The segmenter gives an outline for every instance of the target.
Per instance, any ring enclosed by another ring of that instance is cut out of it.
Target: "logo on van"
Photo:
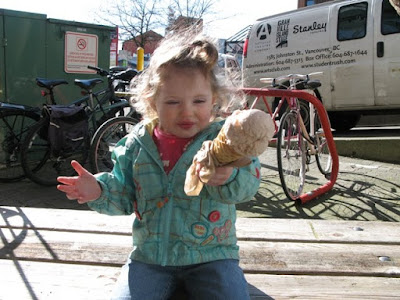
[[[327,27],[327,23],[320,23],[314,22],[310,25],[304,25],[306,26],[300,25],[295,25],[293,28],[293,32],[294,34],[308,32],[313,33],[322,32],[326,32]]]
[[[279,20],[277,24],[276,41],[276,48],[279,48],[288,47],[288,41],[289,27],[290,19],[282,19],[284,20]]]
[[[264,24],[259,25],[256,31],[256,35],[259,40],[263,40],[267,39],[267,36],[271,34],[271,25],[267,23],[262,23]]]

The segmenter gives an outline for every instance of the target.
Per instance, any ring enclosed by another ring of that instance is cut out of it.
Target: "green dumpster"
[[[64,79],[68,81],[69,85],[62,85],[55,88],[55,96],[58,104],[66,104],[82,96],[80,88],[73,84],[74,79],[84,79],[100,77],[85,67],[90,64],[106,69],[110,67],[110,51],[111,37],[117,32],[115,27],[91,24],[54,19],[48,19],[47,15],[10,10],[0,9],[0,101],[35,106],[40,106],[46,101],[41,95],[41,89],[36,85],[35,78],[40,77],[51,79]],[[104,87],[107,79],[103,78],[105,84],[97,86],[96,90]]]

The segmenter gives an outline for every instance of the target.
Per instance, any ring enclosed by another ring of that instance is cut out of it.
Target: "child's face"
[[[170,66],[163,70],[164,78],[155,99],[155,106],[159,119],[159,125],[161,130],[169,134],[184,138],[189,138],[194,136],[208,126],[210,121],[214,100],[210,82],[199,69],[179,68]]]

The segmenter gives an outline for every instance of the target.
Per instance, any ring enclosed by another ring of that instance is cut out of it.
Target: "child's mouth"
[[[179,123],[178,126],[183,129],[187,130],[192,128],[194,125],[194,123],[192,122],[181,122],[183,123]]]

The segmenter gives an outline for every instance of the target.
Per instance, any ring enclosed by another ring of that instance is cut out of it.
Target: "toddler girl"
[[[79,175],[75,177],[60,177],[58,189],[66,193],[68,199],[75,199],[80,203],[87,203],[90,208],[101,213],[112,215],[136,214],[133,226],[133,250],[130,255],[130,260],[121,273],[121,281],[117,284],[116,299],[169,299],[177,286],[183,286],[190,299],[234,299],[243,300],[249,298],[246,281],[239,265],[239,254],[235,229],[236,212],[235,204],[251,200],[260,184],[259,160],[253,157],[251,164],[243,168],[219,167],[198,196],[187,196],[184,191],[185,175],[194,157],[204,141],[215,139],[223,124],[214,120],[218,110],[225,109],[228,103],[228,91],[215,74],[218,55],[215,45],[206,37],[180,34],[166,37],[153,54],[148,68],[141,76],[137,85],[137,96],[133,105],[144,118],[133,131],[119,142],[113,153],[114,169],[109,173],[91,174],[76,162],[71,163]]]

